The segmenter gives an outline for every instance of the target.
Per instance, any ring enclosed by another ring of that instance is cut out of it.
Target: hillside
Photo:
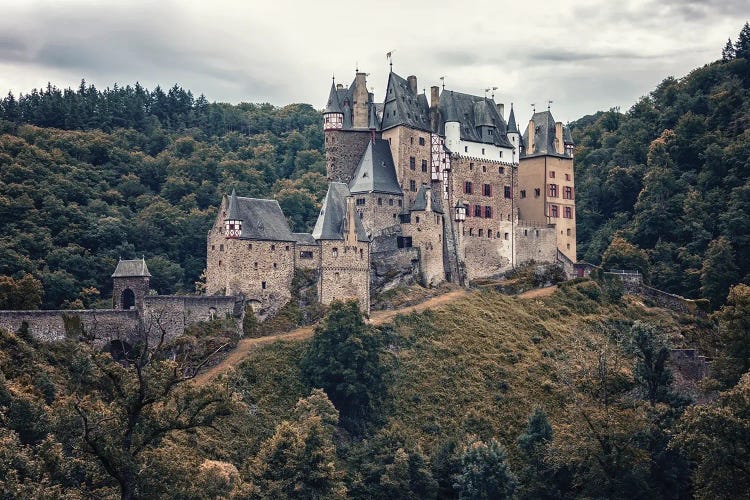
[[[725,48],[723,59],[706,65],[679,79],[668,78],[624,113],[616,109],[579,119],[571,124],[577,146],[575,164],[576,173],[579,259],[598,264],[616,234],[646,252],[651,283],[658,288],[693,298],[705,297],[717,307],[725,298],[730,284],[750,281],[749,225],[750,221],[750,26],[746,24],[735,43]]]
[[[28,274],[41,281],[44,293],[42,308],[73,308],[106,306],[111,292],[111,275],[118,259],[145,256],[154,277],[151,286],[164,295],[179,291],[193,292],[205,266],[206,235],[223,195],[235,188],[246,196],[278,198],[295,231],[311,230],[326,186],[320,114],[309,105],[290,105],[279,109],[269,105],[240,104],[236,106],[206,102],[175,86],[167,95],[158,88],[151,93],[138,86],[109,89],[102,92],[82,84],[81,89],[62,91],[53,87],[15,99],[11,94],[0,103],[0,274],[18,280]],[[0,293],[0,309],[9,307]]]

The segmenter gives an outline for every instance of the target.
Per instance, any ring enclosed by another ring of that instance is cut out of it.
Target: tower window
[[[218,262],[218,266],[221,267],[222,263],[222,262],[220,259]]]
[[[492,207],[490,206],[485,206],[485,218],[492,218]]]
[[[570,228],[569,227],[566,231],[566,235],[569,236],[571,236],[571,232],[572,232]]]
[[[573,188],[569,186],[565,186],[563,189],[563,198],[566,199],[573,199]]]
[[[483,229],[480,228],[478,231],[478,236],[481,237],[483,236]]]
[[[535,188],[535,197],[537,197],[537,199],[540,195],[540,188]]]
[[[472,182],[470,181],[466,181],[465,184],[465,194],[472,194]]]
[[[256,269],[257,271],[258,267],[258,263],[256,262],[254,262],[254,269]]]
[[[389,206],[393,206],[394,205],[394,201],[391,197],[391,199],[389,199]]]
[[[382,200],[383,202],[382,198],[378,198],[377,201],[378,206],[382,206]]]
[[[273,264],[273,268],[276,269],[277,269],[277,263],[274,262]]]
[[[274,251],[275,249],[275,244],[272,244],[271,246],[271,250]]]
[[[264,281],[260,284],[262,285],[262,289],[264,289],[264,291],[267,287],[267,283]]]
[[[482,171],[485,172],[486,172],[486,166],[483,165],[482,167]]]
[[[549,213],[550,217],[557,218],[559,215],[559,210],[557,205],[550,205]]]
[[[490,184],[484,184],[483,187],[483,195],[486,196],[492,196],[492,188]]]
[[[364,206],[366,202],[365,203],[365,198],[357,198],[356,201],[356,205],[359,206]]]
[[[410,157],[409,160],[409,165],[411,170],[415,170],[416,166],[416,161],[415,157]]]
[[[215,245],[212,245],[211,248],[212,251],[215,250]]]
[[[564,212],[563,214],[564,218],[572,218],[572,207],[567,206],[565,207],[564,208]]]
[[[422,172],[427,172],[428,165],[427,164],[427,160],[423,159],[421,162],[421,168]]]
[[[419,144],[420,146],[424,146],[425,144],[425,138],[423,137],[419,137]]]
[[[557,197],[558,195],[558,186],[555,184],[549,184],[548,191],[548,195],[551,197]]]
[[[485,148],[482,148],[482,155],[485,155]]]
[[[333,247],[332,250],[332,256],[334,257],[338,257],[338,249],[337,247]]]
[[[473,162],[470,162],[469,167],[470,170],[473,170],[474,164]]]
[[[414,140],[413,142],[413,137],[410,137],[410,144],[414,145],[413,144]]]
[[[555,178],[555,171],[550,171],[549,173],[549,177],[551,178]]]
[[[286,251],[289,251],[290,249],[289,245],[286,245],[285,248]]]
[[[466,145],[464,149],[466,154],[468,151],[468,146],[467,147]]]
[[[410,187],[410,191],[415,192],[416,192],[416,184],[415,180],[410,180],[409,183]]]
[[[526,192],[525,190],[521,190],[520,193],[520,198],[526,198]]]
[[[480,205],[475,205],[474,210],[474,216],[477,217],[481,218],[482,216],[482,206]]]
[[[500,174],[504,174],[505,172],[505,168],[502,166],[501,165],[498,169],[498,173]]]
[[[565,175],[565,179],[566,181],[570,181],[571,178],[569,173],[566,173]]]
[[[222,243],[220,246],[220,251],[224,252],[222,251],[224,251],[224,246]]]
[[[510,186],[504,186],[504,196],[507,200],[508,199],[512,197],[512,193],[511,188]]]
[[[249,243],[248,245],[248,249],[251,250],[253,249],[253,247],[252,243]]]
[[[505,232],[504,235],[504,239],[507,240],[509,239],[509,233]]]

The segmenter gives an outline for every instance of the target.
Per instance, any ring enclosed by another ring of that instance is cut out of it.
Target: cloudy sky
[[[385,54],[393,49],[394,71],[404,76],[417,74],[419,88],[428,88],[445,75],[446,88],[481,95],[484,88],[498,87],[496,101],[515,104],[520,122],[527,120],[533,102],[541,110],[550,99],[556,119],[566,121],[616,105],[625,110],[666,76],[683,76],[692,69],[718,58],[728,36],[734,40],[750,14],[747,0],[623,0],[443,1],[365,1],[214,0],[208,1],[0,0],[0,94],[24,92],[51,82],[60,87],[77,86],[81,77],[101,88],[138,81],[146,87],[180,85],[213,101],[290,103],[305,102],[324,107],[332,75],[348,86],[356,68],[369,73],[368,82],[381,100],[388,70]]]

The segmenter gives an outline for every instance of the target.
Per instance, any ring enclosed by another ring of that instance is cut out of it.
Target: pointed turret
[[[235,189],[234,188],[228,200],[227,211],[224,222],[225,232],[225,238],[232,239],[240,238],[242,234],[242,220],[239,211],[238,202]]]
[[[565,154],[571,157],[575,156],[574,155],[574,150],[575,144],[569,127],[564,125],[563,132],[563,139]]]
[[[338,98],[338,94],[335,83],[333,81],[331,87],[326,107],[323,114],[324,118],[324,130],[341,129],[343,125],[344,112]]]
[[[508,128],[508,134],[513,133],[520,134],[520,130],[518,129],[514,113],[513,104],[512,102],[511,104],[511,108],[509,116],[507,128]]]
[[[515,151],[514,162],[518,162],[521,155],[521,149],[523,146],[523,141],[521,133],[517,125],[513,107],[513,103],[511,103],[511,108],[508,120],[507,131],[507,135],[508,139],[513,146]]]

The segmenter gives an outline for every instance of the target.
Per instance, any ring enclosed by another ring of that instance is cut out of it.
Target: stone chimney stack
[[[349,242],[353,243],[357,241],[356,225],[356,217],[357,217],[354,197],[350,196],[346,198],[346,210],[345,219],[346,223],[345,228],[345,240]]]
[[[343,85],[341,83],[337,83],[339,84],[336,84],[336,90],[341,90],[343,89]]]
[[[408,84],[412,91],[416,94],[418,93],[417,88],[417,77],[413,75],[411,75],[407,77]]]
[[[498,112],[501,118],[502,117],[504,120],[504,104],[502,103],[497,103],[496,106]]]
[[[530,119],[528,126],[528,144],[526,144],[526,154],[533,154],[535,147],[535,125],[533,119]]]
[[[369,92],[367,88],[366,73],[361,72],[357,72],[355,78],[353,96],[353,128],[368,128],[368,110]]]
[[[431,127],[433,131],[437,131],[439,127],[438,111],[440,90],[439,86],[431,86],[430,103],[430,111]]]
[[[563,137],[563,126],[562,122],[555,122],[555,147],[556,153],[561,154],[565,153]]]

